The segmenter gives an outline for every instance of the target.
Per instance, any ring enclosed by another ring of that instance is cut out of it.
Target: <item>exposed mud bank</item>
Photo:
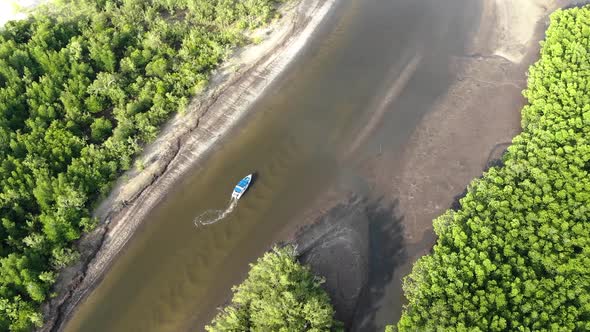
[[[99,227],[79,241],[81,256],[79,263],[62,271],[56,286],[57,296],[43,307],[46,323],[39,331],[61,331],[75,311],[77,307],[98,284],[113,262],[153,207],[158,204],[181,177],[190,169],[198,165],[224,134],[237,123],[252,104],[296,56],[337,0],[294,0],[280,9],[281,18],[266,28],[256,31],[253,35],[264,39],[261,43],[240,49],[213,75],[209,87],[193,100],[185,113],[176,115],[165,127],[155,142],[146,147],[137,164],[142,166],[125,173],[114,187],[109,197],[102,202],[94,214],[100,221]]]
[[[450,206],[455,195],[461,193],[470,181],[479,176],[493,159],[499,158],[514,136],[520,132],[520,111],[526,102],[520,93],[526,86],[526,73],[529,66],[538,58],[539,42],[544,36],[549,14],[566,3],[546,0],[511,1],[505,0],[485,0],[480,28],[468,53],[462,56],[457,56],[450,65],[459,73],[457,81],[433,111],[426,116],[414,133],[406,149],[397,174],[393,180],[396,195],[400,200],[400,208],[406,211],[406,239],[412,241],[419,240],[425,229],[431,232],[430,221]]]
[[[526,70],[538,58],[539,42],[543,36],[548,14],[557,8],[553,1],[545,0],[514,1],[502,0],[486,0],[484,4],[480,28],[468,53],[456,56],[450,64],[458,74],[457,80],[431,113],[426,116],[411,138],[400,164],[398,173],[393,180],[394,187],[400,200],[400,208],[406,211],[406,239],[411,241],[420,239],[425,226],[430,226],[430,221],[447,208],[455,195],[463,191],[469,182],[480,175],[490,160],[499,156],[497,147],[509,145],[513,137],[520,132],[520,111],[525,102],[520,92],[526,87]]]
[[[384,194],[396,202],[395,215],[402,216],[403,242],[400,251],[403,260],[395,265],[390,284],[382,288],[381,294],[368,302],[380,303],[380,306],[356,317],[355,330],[363,330],[369,326],[381,328],[388,321],[395,324],[401,315],[401,304],[405,301],[402,289],[402,278],[410,272],[413,263],[420,257],[428,253],[436,240],[431,221],[448,209],[473,179],[479,177],[492,161],[500,157],[512,140],[520,131],[520,112],[525,102],[521,92],[526,86],[526,73],[529,66],[538,58],[539,42],[544,36],[549,14],[566,3],[547,0],[512,1],[508,0],[484,0],[480,28],[474,36],[473,42],[465,54],[456,56],[449,64],[457,74],[457,80],[433,110],[424,117],[407,144],[401,157],[394,158],[390,169],[385,165],[378,165],[375,169],[375,186],[384,186]]]
[[[367,282],[368,276],[369,232],[367,212],[364,201],[353,197],[332,208],[315,224],[301,230],[296,242],[299,258],[302,263],[309,265],[316,274],[324,277],[326,281],[323,286],[330,294],[336,310],[336,318],[344,323],[347,328],[351,325],[359,296]]]

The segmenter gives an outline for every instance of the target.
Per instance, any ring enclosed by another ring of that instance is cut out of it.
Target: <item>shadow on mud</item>
[[[330,295],[337,313],[337,318],[343,322],[348,330],[374,331],[378,328],[375,323],[376,311],[381,307],[388,287],[392,282],[396,268],[406,260],[403,237],[402,217],[396,215],[398,202],[386,203],[380,200],[372,202],[354,197],[333,207],[313,224],[301,230],[296,240],[300,261],[310,266],[314,273],[325,278],[324,288]],[[390,307],[401,307],[403,299],[393,299],[397,302]]]
[[[366,211],[369,221],[369,270],[368,281],[363,292],[360,297],[357,306],[351,331],[376,331],[382,327],[375,325],[377,311],[384,303],[387,288],[392,282],[395,270],[407,259],[403,236],[403,217],[398,214],[398,200],[386,204],[379,201],[368,204]],[[399,303],[392,305],[401,307],[403,299],[399,299]]]
[[[502,168],[504,165],[504,161],[503,159],[508,150],[508,147],[513,143],[509,142],[503,142],[495,145],[490,151],[484,167],[482,170],[482,175],[477,178],[477,180],[482,179],[484,174],[492,168]],[[468,191],[468,186],[463,191],[454,197],[450,209],[457,211],[461,208],[461,199],[467,195]]]

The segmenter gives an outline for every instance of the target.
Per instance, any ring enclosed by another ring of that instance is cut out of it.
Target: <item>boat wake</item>
[[[194,219],[194,223],[197,227],[210,225],[218,222],[222,220],[231,214],[234,210],[237,205],[238,200],[233,198],[230,201],[228,206],[224,209],[208,210],[202,213]]]

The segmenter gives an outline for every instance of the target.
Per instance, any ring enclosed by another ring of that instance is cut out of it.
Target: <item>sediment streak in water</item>
[[[422,59],[422,52],[417,52],[407,64],[399,75],[395,80],[388,91],[386,96],[382,100],[366,126],[361,131],[350,147],[349,154],[354,152],[362,144],[381,122],[385,115],[389,105],[400,96],[410,79],[416,71]]]

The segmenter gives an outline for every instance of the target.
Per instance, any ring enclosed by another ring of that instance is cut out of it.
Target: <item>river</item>
[[[385,150],[393,154],[401,150],[419,121],[447,91],[456,74],[450,71],[449,58],[462,53],[478,23],[481,3],[472,0],[340,0],[300,55],[256,103],[239,125],[215,148],[215,152],[183,179],[160,205],[156,207],[99,285],[80,307],[65,329],[69,332],[200,331],[229,296],[231,286],[244,278],[248,265],[272,245],[279,233],[299,222],[296,217],[311,206],[327,188],[339,188],[376,198],[359,169],[362,160]],[[233,186],[241,177],[253,171],[258,173],[257,180],[230,216],[217,224],[196,228],[193,219],[206,210],[223,208],[227,203]],[[385,317],[371,325],[380,327],[387,323]]]

